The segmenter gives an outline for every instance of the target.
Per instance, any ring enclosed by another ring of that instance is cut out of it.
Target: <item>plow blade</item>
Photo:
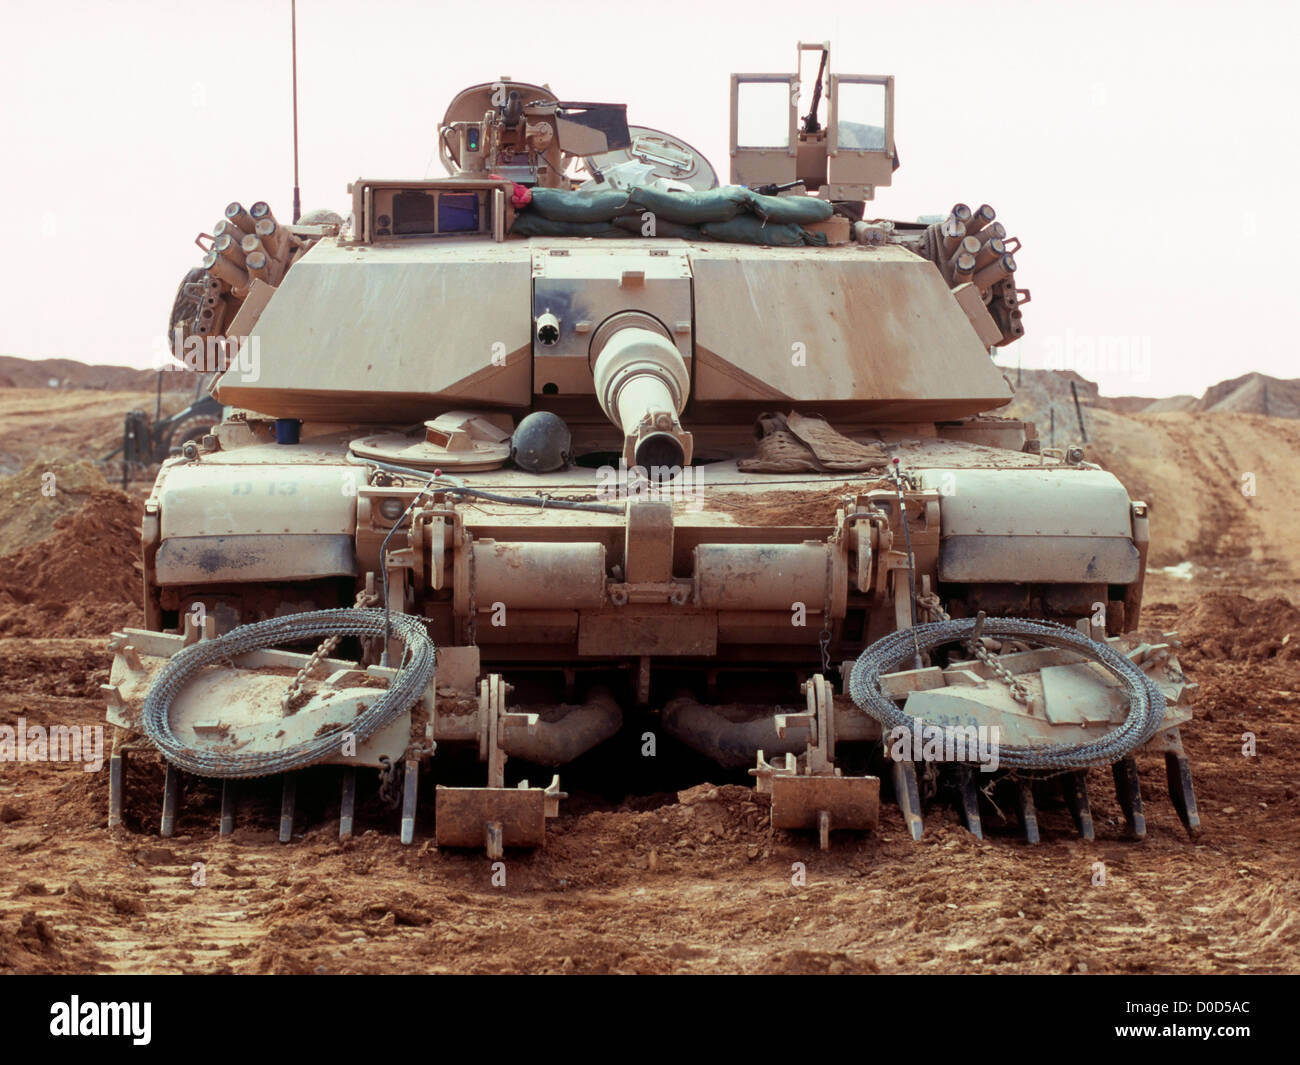
[[[821,849],[828,849],[831,829],[872,830],[878,825],[880,782],[878,777],[787,776],[777,775],[771,780],[771,823],[774,828],[790,830],[817,829]]]
[[[436,677],[413,707],[362,740],[353,739],[347,728],[391,683],[398,670],[377,666],[362,668],[344,659],[320,658],[296,701],[285,700],[286,688],[313,656],[274,649],[246,651],[195,677],[173,699],[166,718],[171,730],[185,748],[203,754],[276,755],[313,737],[338,735],[341,740],[308,763],[343,766],[338,838],[351,839],[356,829],[358,768],[380,769],[380,798],[400,809],[400,841],[414,842],[420,772],[442,743],[475,749],[488,764],[487,787],[436,787],[436,838],[438,845],[483,848],[498,858],[505,847],[531,848],[544,845],[546,819],[557,816],[562,797],[558,775],[547,788],[504,787],[507,748],[546,753],[545,742],[590,743],[617,727],[617,711],[597,697],[575,710],[572,729],[508,707],[509,686],[495,673],[480,680],[477,648],[438,649]],[[108,706],[107,720],[120,729],[110,764],[110,825],[121,824],[128,752],[142,748],[141,710],[147,694],[169,658],[209,633],[185,636],[130,629],[115,634],[111,646],[115,656],[109,683],[102,687]],[[297,808],[297,769],[283,773],[277,835],[282,843],[293,840]],[[167,762],[159,834],[174,834],[181,795],[182,769]],[[218,836],[229,837],[235,829],[237,779],[222,778]],[[530,746],[530,740],[543,728],[551,730]]]
[[[436,812],[435,833],[437,845],[470,848],[485,848],[489,859],[501,859],[505,847],[536,848],[544,843],[546,818],[557,816],[559,800],[566,797],[559,789],[559,779],[557,775],[546,789],[527,787],[526,780],[517,788],[465,788],[441,786],[436,787]]]
[[[880,675],[881,691],[901,704],[918,725],[912,746],[920,746],[922,724],[995,735],[999,744],[1026,746],[1088,743],[1124,721],[1128,706],[1118,682],[1102,667],[1065,648],[1045,647],[1001,652],[997,662],[1028,690],[1028,703],[1021,703],[987,664],[975,658]],[[1176,656],[1177,634],[1146,631],[1107,638],[1106,643],[1138,665],[1164,694],[1167,704],[1162,726],[1141,750],[1164,754],[1170,800],[1188,834],[1196,835],[1201,824],[1188,760],[1178,730],[1193,717],[1187,698],[1196,688],[1186,680]],[[1093,840],[1095,833],[1084,770],[1071,771],[1018,770],[1013,795],[1016,819],[1027,842],[1038,843],[1041,834],[1033,790],[1048,776],[1058,779],[1062,798],[1082,839]],[[963,750],[937,759],[950,764],[960,816],[967,829],[979,839],[985,835],[980,809],[980,775],[973,741]],[[1110,766],[1128,837],[1140,841],[1147,836],[1147,823],[1136,758],[1131,754]],[[920,840],[923,829],[913,749],[908,757],[893,760],[894,792],[912,839]]]

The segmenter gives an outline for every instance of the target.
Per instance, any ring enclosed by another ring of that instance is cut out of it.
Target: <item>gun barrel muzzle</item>
[[[593,370],[597,398],[604,413],[624,434],[624,460],[645,469],[683,467],[691,462],[692,435],[682,429],[678,416],[685,405],[689,390],[689,376],[682,356],[659,323],[648,315],[632,311],[616,315],[598,329],[592,340]]]

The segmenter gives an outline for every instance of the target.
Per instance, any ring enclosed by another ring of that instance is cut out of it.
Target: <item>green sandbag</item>
[[[581,222],[577,221],[557,221],[543,217],[531,211],[525,210],[517,213],[511,231],[511,235],[549,237],[601,237],[628,238],[631,234],[606,221]]]
[[[731,186],[692,192],[672,192],[639,186],[630,188],[631,199],[640,211],[653,211],[657,220],[690,225],[728,221],[737,217],[752,201],[754,194],[744,187]]]
[[[630,204],[628,192],[612,189],[582,192],[536,187],[532,189],[530,209],[545,219],[561,222],[606,222],[620,215],[635,213],[638,209]]]
[[[677,224],[660,218],[656,216],[654,236],[658,238],[673,238],[698,241],[704,238],[699,226]],[[644,236],[645,223],[641,214],[619,217],[612,224],[633,236]]]
[[[793,224],[766,224],[758,217],[746,214],[725,222],[705,224],[700,228],[707,239],[727,242],[792,247],[812,242],[808,238],[823,235],[806,233],[800,226]]]
[[[795,224],[804,225],[827,220],[834,214],[834,208],[830,202],[809,196],[771,196],[754,194],[751,210],[771,223],[778,224]]]

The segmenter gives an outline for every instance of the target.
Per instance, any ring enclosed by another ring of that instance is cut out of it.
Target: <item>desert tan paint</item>
[[[531,258],[526,242],[501,244],[472,239],[455,242],[413,241],[388,245],[347,246],[327,238],[291,270],[258,321],[253,334],[260,338],[261,363],[257,380],[242,380],[237,370],[223,375],[215,394],[223,402],[275,416],[317,420],[390,422],[424,417],[449,405],[527,406],[531,398]]]
[[[853,246],[812,252],[697,245],[692,251],[696,307],[696,355],[694,394],[696,401],[758,399],[861,403],[879,420],[892,421],[922,413],[933,419],[956,418],[1009,403],[1012,393],[932,263],[891,245],[876,249]]]
[[[423,418],[449,406],[526,407],[533,397],[532,280],[539,251],[589,247],[589,242],[567,239],[496,242],[477,240],[398,242],[353,247],[326,238],[292,269],[256,324],[261,346],[260,376],[243,382],[235,369],[223,376],[216,392],[221,401],[279,417],[366,422]],[[695,341],[692,396],[695,402],[789,400],[831,402],[882,421],[955,418],[1009,403],[1010,390],[932,264],[898,247],[845,246],[818,250],[630,240],[596,261],[614,282],[627,270],[644,269],[646,247],[687,252],[694,277]],[[623,309],[640,310],[637,287],[629,287]]]

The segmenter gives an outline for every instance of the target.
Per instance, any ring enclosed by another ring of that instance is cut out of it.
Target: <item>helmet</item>
[[[565,422],[553,412],[539,411],[528,415],[519,424],[512,435],[510,457],[519,468],[532,473],[545,473],[561,469],[568,465],[572,457],[571,433]]]

